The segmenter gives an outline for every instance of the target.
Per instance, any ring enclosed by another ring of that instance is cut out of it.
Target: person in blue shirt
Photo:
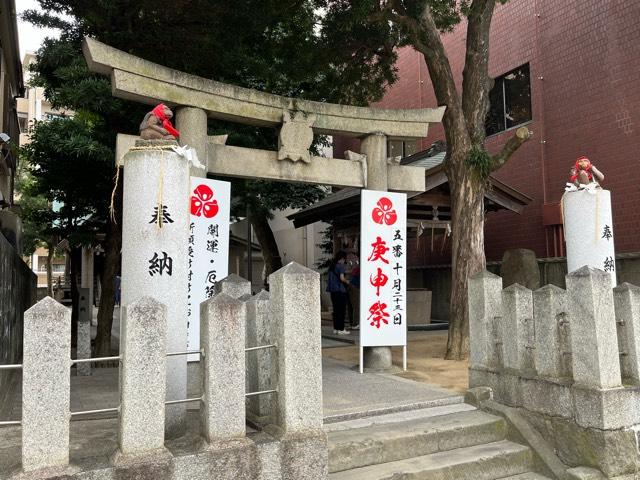
[[[351,328],[358,331],[359,327],[360,306],[359,304],[360,288],[360,268],[357,262],[352,269],[348,287],[348,292],[351,309]]]
[[[326,291],[330,293],[333,309],[333,320],[334,334],[345,335],[351,333],[345,327],[345,319],[348,300],[347,288],[348,282],[345,276],[347,254],[343,251],[338,251],[334,257],[330,265],[328,273],[328,281]]]

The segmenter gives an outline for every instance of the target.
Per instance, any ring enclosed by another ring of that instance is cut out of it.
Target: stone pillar
[[[246,301],[247,312],[246,339],[247,347],[270,345],[275,344],[274,331],[274,320],[270,316],[270,294],[264,290]],[[246,361],[247,381],[247,392],[262,391],[275,389],[278,381],[275,362],[277,357],[273,349],[256,350],[247,353]],[[259,423],[275,423],[276,404],[274,395],[260,395],[249,398],[247,404],[249,411]]]
[[[178,107],[176,114],[176,127],[180,132],[180,141],[181,145],[187,145],[195,149],[200,163],[206,166],[207,156],[206,157],[207,133],[207,115],[205,110],[191,107]],[[202,177],[206,177],[206,168],[199,168],[191,166],[191,176]]]
[[[497,328],[501,320],[503,310],[502,303],[502,278],[485,270],[471,277],[469,281],[469,326],[470,348],[470,368],[478,367],[482,368],[495,369],[500,366],[499,357],[496,346]]]
[[[200,335],[201,349],[205,352],[202,359],[203,395],[201,414],[202,436],[210,443],[233,438],[244,437],[246,433],[245,390],[245,335],[246,307],[244,303],[224,293],[218,293],[200,305],[201,313]]]
[[[533,296],[530,290],[516,283],[502,291],[503,315],[501,324],[502,358],[504,368],[517,372],[527,370],[533,370],[534,365],[533,358],[534,337],[533,318]]]
[[[574,381],[578,385],[599,389],[606,388],[613,388],[621,386],[621,376],[614,307],[613,293],[609,274],[589,267],[583,267],[566,276],[569,299],[569,318],[571,333],[573,372]]]
[[[618,343],[620,352],[622,376],[625,381],[636,385],[640,385],[640,287],[635,286],[628,283],[624,283],[614,289],[614,300],[616,320],[618,335]]]
[[[269,278],[271,301],[271,317],[276,324],[275,328],[276,342],[278,346],[278,369],[279,373],[278,386],[278,423],[287,433],[308,429],[321,429],[323,424],[322,387],[320,292],[319,274],[294,262],[271,274]]]
[[[318,273],[293,262],[270,275],[271,317],[275,323],[275,339],[278,346],[278,388],[277,396],[278,414],[276,423],[281,437],[282,479],[310,478],[325,479],[328,474],[327,438],[323,428],[322,373],[320,300],[320,279]]]
[[[94,266],[94,253],[92,248],[83,247],[81,255],[81,267],[79,313],[78,318],[77,348],[76,357],[80,359],[91,358],[91,324],[93,313],[93,288]],[[76,373],[80,376],[86,376],[91,374],[91,364],[87,363],[76,364]]]
[[[48,467],[65,466],[69,461],[70,384],[71,311],[48,296],[25,312],[24,321],[22,397],[22,465],[25,472]]]
[[[122,256],[122,305],[129,305],[145,295],[167,301],[168,336],[166,345],[169,352],[187,351],[187,323],[186,319],[188,287],[189,189],[189,163],[187,159],[168,149],[158,150],[176,143],[164,141],[138,142],[139,147],[149,149],[131,150],[123,158],[124,170]],[[167,400],[185,399],[187,395],[187,356],[174,356],[167,359]],[[166,432],[168,436],[180,436],[186,427],[186,404],[167,406],[166,419]]]
[[[224,293],[235,299],[243,299],[243,297],[247,298],[251,296],[251,283],[236,274],[230,274],[222,280],[216,283],[215,293]]]
[[[360,153],[366,155],[367,169],[367,180],[366,189],[373,190],[384,191],[388,191],[387,156],[387,136],[381,133],[374,133],[362,139]]]
[[[79,288],[78,317],[77,345],[76,356],[79,359],[91,358],[91,319],[92,309],[90,288]],[[86,376],[91,374],[91,363],[78,363],[76,366],[76,374],[79,376]]]
[[[168,307],[151,297],[145,296],[132,303],[125,305],[123,311],[123,323],[121,335],[121,349],[122,361],[120,381],[119,447],[121,455],[134,455],[159,451],[164,449],[166,380],[166,369],[167,317]]]
[[[610,273],[611,286],[616,287],[615,255],[610,191],[597,189],[593,193],[586,190],[567,192],[563,195],[562,201],[566,244],[568,273],[570,273],[584,266],[600,269]]]
[[[387,156],[387,136],[381,133],[374,133],[362,139],[360,151],[366,156],[367,172],[366,189],[381,191],[388,191]],[[390,347],[380,346],[375,347],[365,347],[363,360],[364,368],[374,370],[383,370],[392,368],[392,356]]]
[[[554,285],[547,285],[533,292],[535,323],[535,341],[534,362],[536,371],[539,376],[554,379],[572,377],[572,368],[567,363],[563,346],[567,343],[561,338],[560,331],[568,332],[567,300],[565,290]]]

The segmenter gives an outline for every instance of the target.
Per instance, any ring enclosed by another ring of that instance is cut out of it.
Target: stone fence
[[[57,478],[61,470],[71,479],[151,478],[158,479],[206,478],[297,479],[321,479],[327,476],[326,436],[322,429],[322,387],[319,274],[292,262],[270,276],[271,291],[250,296],[250,283],[234,275],[218,283],[216,295],[201,304],[201,338],[200,342],[202,394],[201,398],[166,401],[166,368],[168,355],[181,355],[189,352],[167,352],[167,307],[157,299],[146,297],[124,307],[121,335],[120,370],[120,404],[112,409],[118,412],[118,449],[108,470],[78,472],[78,466],[69,465],[69,434],[71,417],[82,412],[70,412],[70,348],[71,336],[70,311],[49,297],[42,300],[25,313],[22,426],[22,475],[34,475],[38,478]],[[199,427],[202,446],[196,452],[175,454],[165,448],[165,405],[198,401],[200,414]],[[254,420],[253,427],[263,426],[259,441],[247,435],[247,415]]]
[[[470,319],[470,387],[491,386],[496,401],[518,409],[553,446],[562,460],[570,466],[586,466],[598,468],[607,476],[634,473],[639,466],[636,432],[640,424],[640,288],[626,283],[612,289],[609,274],[598,270],[584,267],[566,276],[567,291],[549,284],[533,292],[517,284],[502,290],[502,278],[486,271],[479,273],[470,280],[469,297]]]

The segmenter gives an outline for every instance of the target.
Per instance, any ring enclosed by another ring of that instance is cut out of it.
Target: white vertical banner
[[[360,346],[406,346],[407,322],[406,293],[406,194],[366,190],[361,191],[361,234],[360,257]]]
[[[211,297],[215,292],[216,283],[228,276],[230,204],[230,183],[198,177],[190,177],[190,230],[188,250],[188,309],[187,313],[188,325],[187,348],[191,351],[200,349],[200,303]],[[188,361],[199,361],[199,355],[189,355]]]

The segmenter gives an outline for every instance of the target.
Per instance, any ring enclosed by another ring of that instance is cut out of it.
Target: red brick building
[[[496,7],[490,38],[490,75],[498,80],[494,100],[504,102],[505,122],[492,130],[504,130],[487,137],[486,146],[491,152],[498,150],[513,133],[513,128],[524,123],[535,134],[495,176],[535,200],[519,215],[504,211],[488,215],[485,229],[487,260],[499,260],[507,248],[531,248],[539,258],[564,256],[558,204],[562,195],[570,166],[579,155],[586,155],[606,176],[604,187],[612,191],[615,240],[617,253],[640,252],[640,3],[636,0],[570,0],[564,1],[512,0],[505,5]],[[386,108],[416,108],[437,106],[424,58],[410,47],[400,50],[397,65],[399,78],[377,105]],[[466,25],[461,24],[452,32],[442,36],[455,77],[461,84],[464,59]],[[404,145],[405,155],[424,149],[437,140],[444,139],[442,128],[439,124],[417,145]],[[530,112],[522,112],[523,101],[514,90],[522,89],[524,77],[516,78],[511,73],[528,74]],[[433,255],[424,249],[414,253],[414,266],[442,263],[443,257]],[[399,154],[400,145],[390,145],[393,155]],[[354,145],[336,145],[336,154],[345,148]],[[509,101],[516,104],[509,113]]]

